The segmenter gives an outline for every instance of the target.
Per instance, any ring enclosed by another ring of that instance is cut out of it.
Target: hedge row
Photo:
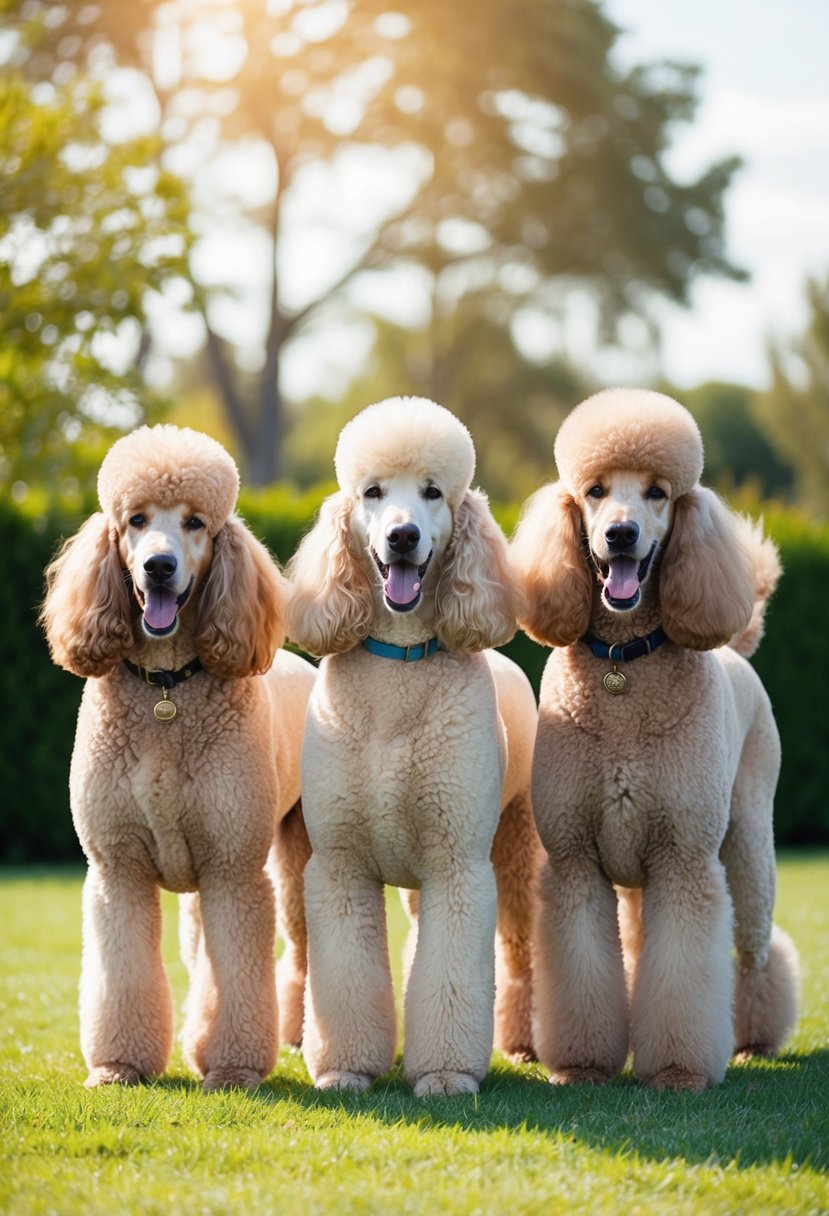
[[[4,575],[0,582],[0,693],[4,707],[4,728],[0,735],[0,770],[6,775],[0,807],[0,857],[9,862],[66,860],[80,857],[68,809],[67,775],[82,681],[53,667],[35,621],[43,589],[42,572],[62,536],[71,535],[79,521],[77,515],[54,514],[33,521],[9,503],[0,503],[0,551],[4,556]],[[771,697],[783,742],[783,767],[776,805],[776,835],[779,844],[829,843],[829,700],[824,691],[829,665],[829,633],[822,623],[829,586],[829,528],[815,527],[792,515],[777,513],[767,517],[767,527],[780,546],[786,572],[769,613],[767,635],[754,661]],[[283,488],[241,498],[241,509],[255,531],[283,562],[289,557],[311,520],[324,491],[301,496]],[[520,634],[504,650],[522,666],[537,689],[547,652]],[[513,507],[497,513],[504,529],[511,529],[518,511]]]

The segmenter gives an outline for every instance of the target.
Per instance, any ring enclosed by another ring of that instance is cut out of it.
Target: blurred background
[[[246,487],[241,509],[284,562],[331,483],[333,449],[342,423],[371,401],[397,393],[430,395],[468,424],[478,450],[478,478],[509,532],[525,497],[554,474],[552,442],[564,414],[591,390],[634,382],[671,392],[693,411],[706,441],[706,479],[745,511],[764,513],[787,566],[757,665],[772,692],[786,754],[777,836],[795,843],[829,838],[827,712],[818,677],[829,658],[820,623],[829,581],[829,99],[825,68],[829,10],[822,0],[700,0],[692,7],[631,0],[111,0],[56,3],[0,0],[0,320],[0,539],[9,565],[1,590],[0,684],[11,707],[5,745],[11,797],[0,817],[0,843],[9,859],[71,855],[65,775],[80,683],[52,669],[34,625],[44,562],[93,505],[96,467],[113,438],[143,422],[163,420],[207,430],[234,453]],[[519,638],[515,654],[536,681],[544,655]]]

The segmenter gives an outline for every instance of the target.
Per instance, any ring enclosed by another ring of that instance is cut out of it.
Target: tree
[[[488,321],[479,306],[480,300],[461,299],[442,325],[441,349],[451,350],[455,370],[440,399],[470,427],[476,447],[476,483],[502,504],[520,501],[554,476],[553,447],[558,427],[574,404],[590,393],[592,386],[561,358],[540,364],[523,357],[514,346],[508,329]],[[375,317],[376,336],[368,363],[337,401],[318,399],[289,406],[285,454],[286,471],[302,486],[332,477],[332,456],[340,428],[366,404],[400,392],[401,384],[412,395],[429,395],[432,391],[434,329],[411,331]]]
[[[179,180],[154,166],[155,140],[137,139],[110,145],[101,140],[99,127],[103,104],[98,88],[78,77],[60,85],[32,85],[14,70],[0,75],[0,170],[4,183],[0,198],[0,314],[4,342],[0,355],[0,484],[7,488],[38,480],[55,488],[82,468],[96,465],[107,438],[151,415],[156,404],[145,388],[136,361],[142,349],[148,293],[161,291],[184,274],[189,243],[187,196]]]
[[[362,273],[415,263],[426,271],[431,286],[430,393],[449,398],[461,358],[444,323],[462,298],[480,311],[485,327],[505,329],[519,306],[559,317],[577,288],[590,296],[602,340],[616,339],[621,319],[647,316],[649,300],[658,293],[684,302],[692,277],[702,273],[738,275],[724,253],[722,199],[737,162],[721,161],[691,183],[678,183],[664,160],[674,126],[694,116],[696,73],[687,67],[664,63],[621,73],[610,58],[616,31],[594,0],[483,0],[474,11],[442,0],[401,0],[391,11],[384,0],[249,0],[243,5],[213,2],[109,0],[107,4],[66,3],[25,67],[40,79],[51,78],[70,60],[90,67],[107,59],[138,70],[153,89],[168,164],[181,164],[184,153],[203,171],[206,155],[239,167],[229,154],[242,148],[269,166],[273,188],[264,199],[244,201],[230,180],[225,198],[259,235],[268,278],[258,361],[240,349],[225,320],[235,273],[211,282],[193,262],[194,296],[201,300],[211,369],[255,483],[279,473],[284,414],[278,377],[284,345],[334,301],[343,309],[343,291]],[[373,216],[360,233],[343,233],[337,270],[316,295],[299,302],[282,269],[293,240],[292,204],[315,167],[365,166],[369,155],[406,179],[380,216],[369,184],[360,205]],[[45,0],[27,0],[26,11],[47,12]],[[200,199],[206,217],[212,200]]]
[[[776,452],[756,417],[756,391],[744,385],[716,382],[706,383],[689,390],[679,390],[669,385],[663,390],[682,402],[693,414],[701,430],[705,451],[705,480],[728,495],[742,488],[753,490],[760,499],[790,498],[793,486],[793,468]]]
[[[771,347],[772,387],[758,398],[757,411],[759,421],[777,452],[794,470],[796,500],[817,520],[829,520],[829,276],[807,282],[807,292],[810,314],[804,333],[786,345]]]

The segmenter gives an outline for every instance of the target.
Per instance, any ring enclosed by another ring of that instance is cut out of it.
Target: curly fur
[[[239,480],[234,463],[217,442],[190,430],[161,426],[141,428],[115,443],[102,464],[98,482],[102,511],[93,515],[65,545],[47,571],[47,592],[41,616],[55,663],[86,679],[70,773],[70,794],[75,827],[90,864],[84,894],[84,946],[81,988],[81,1040],[91,1085],[133,1081],[163,1072],[170,1053],[173,1017],[169,986],[161,959],[159,888],[198,893],[184,901],[182,939],[192,980],[184,1037],[187,1059],[204,1078],[205,1089],[256,1084],[273,1066],[277,1042],[273,968],[274,892],[264,868],[276,823],[298,800],[298,749],[314,668],[293,656],[273,657],[284,636],[284,579],[265,549],[232,512]],[[123,658],[152,671],[181,669],[196,656],[206,669],[169,694],[178,711],[172,722],[159,723],[152,712],[161,692],[127,670]],[[175,619],[162,630],[147,628],[147,606],[154,592],[149,569],[160,557],[173,563]]]
[[[474,1092],[488,1067],[495,1029],[499,1048],[524,1058],[531,1056],[529,932],[539,845],[532,821],[528,784],[536,706],[526,677],[503,656],[475,653],[513,636],[516,604],[505,543],[481,492],[469,489],[475,455],[466,429],[446,409],[421,399],[392,399],[367,408],[342,431],[335,460],[341,490],[328,499],[290,564],[289,636],[324,659],[309,710],[303,754],[303,807],[314,851],[305,874],[310,978],[303,1049],[317,1087],[362,1090],[392,1065],[395,1037],[395,1017],[385,935],[383,883],[407,887],[414,923],[407,952],[405,1072],[419,1095]],[[445,649],[410,664],[377,657],[357,644],[368,635],[403,648],[438,636]],[[398,560],[422,581],[407,601],[389,600],[389,572]],[[409,529],[413,547],[400,559],[391,542],[399,527]],[[498,940],[498,992],[493,1010],[495,936]]]
[[[763,613],[781,571],[775,547],[758,526],[734,515],[712,492],[698,485],[703,453],[696,425],[682,407],[659,394],[617,389],[587,400],[565,420],[555,447],[561,481],[538,492],[528,503],[511,548],[525,600],[520,621],[533,638],[554,647],[543,677],[533,779],[534,810],[549,862],[542,884],[536,960],[536,1047],[556,1082],[606,1081],[622,1068],[630,1045],[637,1075],[656,1088],[698,1089],[721,1080],[730,1054],[774,1054],[796,1020],[797,951],[772,921],[775,881],[771,810],[779,765],[779,741],[767,696],[746,660],[762,636]],[[622,695],[612,696],[602,682],[612,665],[579,640],[587,631],[611,644],[647,636],[661,624],[669,640],[646,657],[618,665],[628,681]]]

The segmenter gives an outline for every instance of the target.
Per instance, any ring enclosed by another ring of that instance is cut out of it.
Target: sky
[[[694,288],[690,311],[665,304],[660,310],[663,322],[662,368],[670,380],[684,387],[709,379],[732,380],[762,388],[770,379],[766,349],[770,340],[782,341],[801,330],[806,320],[804,284],[807,278],[829,274],[829,7],[827,0],[697,0],[691,5],[672,0],[605,0],[605,14],[626,31],[619,39],[616,52],[621,62],[642,62],[663,57],[699,63],[705,69],[700,85],[701,103],[696,120],[677,140],[669,163],[676,174],[691,173],[723,155],[738,153],[746,163],[726,197],[728,251],[732,260],[752,273],[747,285],[702,278]]]

